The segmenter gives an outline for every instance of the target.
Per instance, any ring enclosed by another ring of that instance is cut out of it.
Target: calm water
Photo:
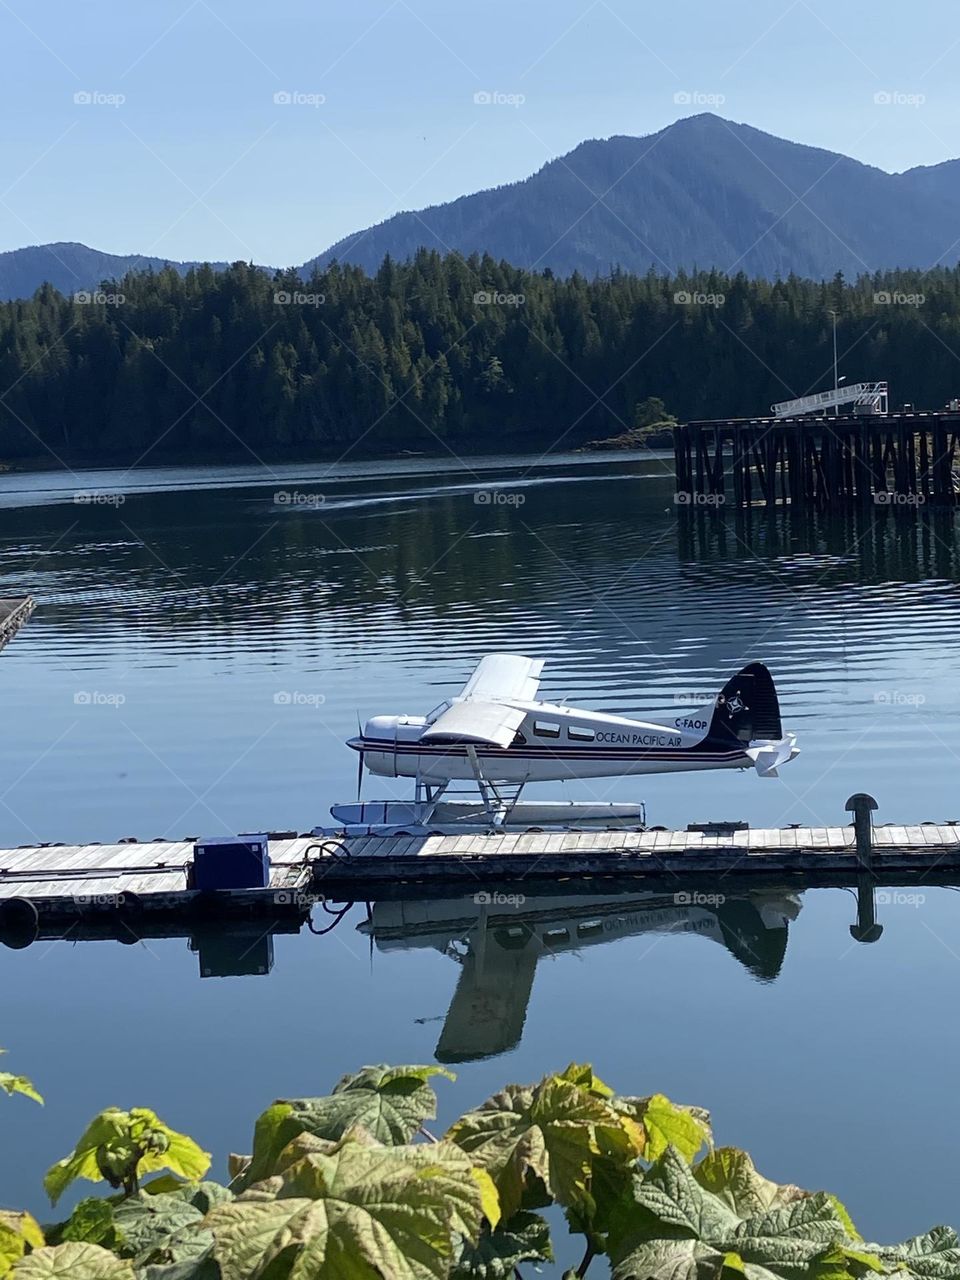
[[[341,743],[369,713],[426,710],[459,687],[483,653],[500,648],[547,657],[543,693],[609,711],[661,711],[713,693],[749,657],[769,662],[803,753],[777,783],[739,774],[545,788],[541,793],[646,799],[651,823],[739,817],[756,825],[842,821],[846,796],[867,789],[880,799],[879,821],[960,818],[955,782],[960,749],[960,540],[949,519],[878,517],[822,524],[701,514],[679,523],[663,461],[597,457],[455,469],[417,459],[362,467],[192,470],[0,477],[0,595],[31,591],[41,608],[0,660],[0,845],[312,827],[356,789],[356,758]],[[227,1151],[248,1149],[253,1117],[276,1096],[324,1092],[343,1072],[373,1061],[457,1061],[458,1083],[440,1085],[442,1123],[502,1085],[588,1058],[613,1085],[709,1106],[720,1141],[747,1146],[767,1175],[840,1193],[867,1237],[896,1238],[957,1217],[953,1171],[960,1121],[955,1068],[959,1054],[960,898],[947,887],[881,902],[882,940],[864,947],[849,936],[857,905],[848,891],[783,888],[713,906],[636,893],[625,898],[530,895],[521,915],[508,908],[482,921],[472,900],[356,906],[329,935],[118,941],[44,940],[21,952],[0,947],[0,1043],[47,1094],[46,1109],[0,1099],[0,1202],[44,1210],[39,1179],[93,1113],[105,1105],[149,1105],[212,1149],[221,1176]],[[403,784],[367,779],[364,796],[406,795]],[[199,978],[201,970],[270,969],[269,975]]]

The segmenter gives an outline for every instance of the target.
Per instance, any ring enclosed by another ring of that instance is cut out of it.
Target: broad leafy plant
[[[205,1180],[210,1156],[147,1109],[104,1111],[91,1122],[72,1153],[51,1168],[44,1183],[53,1203],[77,1179],[107,1182],[114,1194],[80,1200],[66,1220],[43,1228],[27,1213],[0,1212],[0,1280],[509,1280],[554,1258],[548,1223],[539,1210],[559,1205],[572,1232],[583,1236],[583,1260],[564,1280],[583,1277],[596,1259],[605,1259],[614,1280],[867,1280],[876,1275],[909,1280],[960,1280],[960,1239],[946,1226],[892,1247],[865,1242],[836,1197],[770,1181],[757,1171],[747,1154],[732,1148],[713,1149],[709,1115],[664,1097],[619,1095],[584,1065],[573,1065],[530,1086],[509,1085],[435,1138],[424,1126],[437,1115],[431,1078],[450,1074],[435,1066],[370,1067],[341,1079],[329,1096],[276,1101],[255,1122],[251,1155],[229,1157],[229,1186]]]
[[[43,1098],[29,1079],[22,1075],[14,1075],[8,1072],[0,1071],[0,1089],[8,1094],[6,1095],[21,1094],[43,1105]],[[0,1048],[0,1054],[5,1054],[7,1050]]]

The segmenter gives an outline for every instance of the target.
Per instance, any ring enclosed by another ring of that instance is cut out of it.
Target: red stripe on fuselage
[[[650,759],[733,759],[746,755],[742,749],[704,750],[697,746],[685,748],[635,749],[594,747],[590,748],[572,748],[563,750],[531,744],[521,747],[502,748],[473,743],[478,758],[515,759],[529,757],[548,760],[554,759],[581,761],[628,761]],[[429,755],[447,757],[467,758],[466,745],[458,743],[442,744],[423,744],[415,742],[398,742],[391,740],[353,739],[347,744],[355,750],[372,753],[402,755]]]

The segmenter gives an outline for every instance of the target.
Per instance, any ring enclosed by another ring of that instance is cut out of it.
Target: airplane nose
[[[398,724],[400,723],[401,717],[394,715],[380,715],[368,719],[363,728],[363,738],[385,739],[391,739],[395,737]]]

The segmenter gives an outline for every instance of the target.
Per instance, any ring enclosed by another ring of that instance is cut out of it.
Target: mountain
[[[64,294],[94,290],[103,280],[118,279],[131,270],[159,269],[169,264],[182,274],[198,263],[170,262],[166,259],[133,255],[117,255],[101,252],[79,243],[59,242],[0,253],[0,300],[29,297],[43,282],[49,282]],[[222,269],[228,264],[216,262],[214,269]]]
[[[610,271],[678,273],[699,268],[770,278],[792,274],[817,279],[884,269],[954,265],[960,257],[960,159],[892,175],[842,155],[792,142],[709,113],[684,118],[653,135],[587,141],[526,179],[415,212],[404,212],[341,240],[299,269],[304,276],[336,259],[374,272],[387,254],[402,261],[424,246],[444,252],[488,254],[522,268],[550,268],[557,274],[607,275]],[[0,254],[0,299],[29,296],[45,280],[66,293],[93,289],[103,279],[120,278],[127,270],[167,265],[162,258],[110,255],[73,242],[26,248]],[[196,263],[170,263],[182,273]]]
[[[960,160],[892,175],[839,154],[791,142],[709,113],[685,118],[650,136],[587,141],[527,179],[415,212],[400,213],[378,225],[345,238],[305,265],[307,270],[335,259],[374,270],[387,253],[402,260],[422,246],[466,254],[487,252],[520,267],[549,267],[558,273],[606,274],[615,266],[631,272],[689,270],[697,266],[770,278],[795,273],[816,279],[895,267],[924,267],[957,262],[960,231]]]

